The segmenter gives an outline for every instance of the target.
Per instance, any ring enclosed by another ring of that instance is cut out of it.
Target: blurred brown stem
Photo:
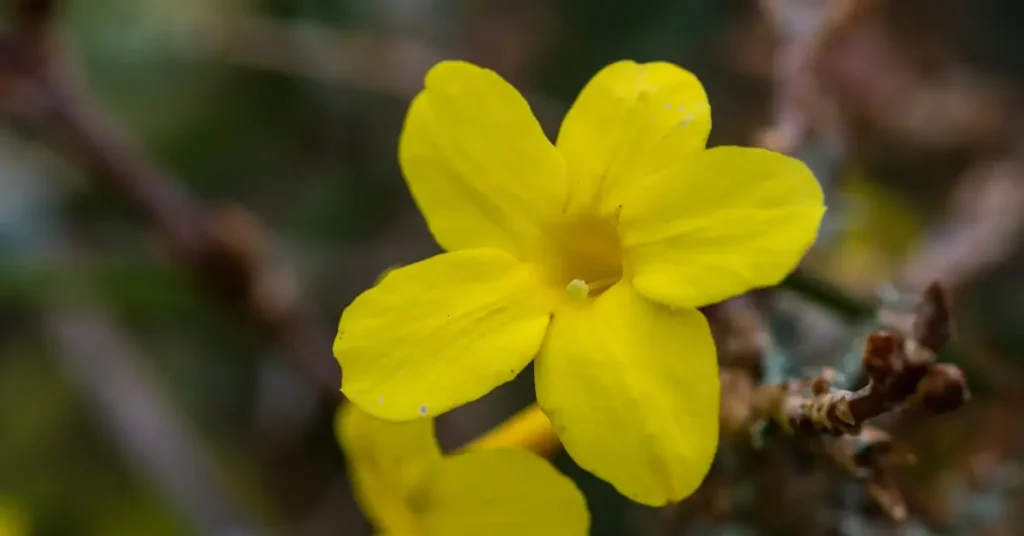
[[[116,443],[122,448],[126,457],[142,474],[155,482],[167,497],[188,519],[199,534],[220,535],[234,533],[259,534],[257,521],[248,518],[230,488],[228,480],[173,406],[160,394],[161,390],[131,344],[97,308],[61,307],[47,314],[46,326],[56,344],[60,360],[70,377],[92,401]]]
[[[1024,229],[1024,187],[1021,180],[1024,175],[1024,161],[1018,154],[1003,158],[983,161],[972,166],[958,181],[951,204],[944,218],[947,224],[937,236],[925,241],[910,257],[902,269],[901,282],[911,289],[920,288],[928,282],[939,278],[953,293],[1014,253],[1020,246],[1020,238]]]
[[[773,124],[760,135],[759,144],[772,150],[794,155],[800,146],[805,142],[812,128],[812,123],[822,108],[814,68],[823,44],[834,29],[845,24],[873,0],[829,0],[813,2],[806,2],[799,0],[759,0],[761,10],[773,29],[777,42],[774,60]]]
[[[302,301],[295,276],[274,254],[269,234],[249,212],[237,206],[210,208],[178,186],[179,182],[131,141],[114,121],[104,114],[72,75],[68,58],[52,25],[57,1],[23,0],[13,3],[15,27],[0,37],[0,111],[15,123],[41,135],[124,200],[159,232],[174,257],[203,283],[247,315],[276,341],[327,396],[338,400],[340,372],[329,353],[331,333],[318,324]]]

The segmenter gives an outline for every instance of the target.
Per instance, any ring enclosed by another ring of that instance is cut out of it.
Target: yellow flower
[[[913,246],[918,243],[924,230],[921,215],[917,206],[876,182],[857,169],[844,178],[840,186],[846,204],[842,228],[827,249],[808,261],[811,266],[819,268],[828,274],[830,280],[858,293],[869,295],[877,292],[878,282],[894,276],[896,270],[904,267],[907,255]]]
[[[513,378],[534,358],[537,397],[569,455],[580,465],[638,502],[656,506],[688,496],[702,481],[717,449],[719,392],[716,356],[707,321],[696,308],[782,280],[813,242],[824,210],[822,189],[800,161],[761,149],[733,147],[704,148],[712,122],[704,88],[692,74],[672,64],[621,61],[604,68],[590,81],[568,113],[554,146],[547,140],[522,95],[495,73],[461,61],[445,61],[429,70],[424,89],[411,104],[399,145],[399,160],[410,189],[438,243],[449,252],[395,270],[353,302],[342,315],[333,350],[343,369],[342,391],[364,410],[389,421],[434,416],[480,397]]]
[[[28,520],[25,512],[19,503],[11,499],[0,496],[0,536],[26,536],[30,533]]]
[[[479,449],[443,457],[434,436],[432,419],[423,419],[401,423],[388,422],[373,417],[350,404],[344,404],[337,414],[336,426],[339,442],[346,453],[357,500],[380,533],[395,536],[508,535],[567,536],[588,534],[589,516],[584,498],[571,480],[557,472],[546,460],[526,450],[505,448]]]

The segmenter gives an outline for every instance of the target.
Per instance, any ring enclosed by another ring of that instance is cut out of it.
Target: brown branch
[[[901,444],[894,441],[886,431],[868,425],[862,427],[857,433],[825,438],[821,441],[821,446],[828,457],[849,474],[864,481],[868,494],[885,512],[892,519],[901,521],[907,518],[907,507],[902,495],[891,475],[893,468],[913,464],[916,460],[913,454]]]
[[[759,145],[783,153],[794,154],[807,139],[813,123],[827,106],[826,100],[820,93],[814,70],[816,63],[829,36],[838,28],[848,24],[876,0],[828,0],[816,2],[804,2],[797,0],[759,0],[761,12],[774,31],[777,43],[774,54],[774,69],[775,89],[773,97],[773,123],[759,135]]]
[[[169,250],[198,280],[244,313],[271,336],[329,397],[339,398],[339,372],[329,353],[330,332],[318,324],[301,300],[296,277],[274,253],[269,234],[247,210],[233,205],[210,208],[178,186],[180,182],[136,146],[114,121],[107,117],[71,75],[70,62],[52,25],[57,1],[21,0],[14,4],[14,29],[0,37],[0,112],[18,125],[31,130],[89,172],[97,181],[120,197],[158,231]]]
[[[870,383],[858,391],[832,390],[830,374],[827,370],[808,384],[813,396],[804,397],[800,381],[766,388],[776,391],[781,389],[784,393],[773,398],[779,402],[767,415],[786,430],[796,433],[848,434],[857,432],[865,421],[904,406],[915,405],[934,413],[942,413],[958,408],[969,396],[962,370],[955,366],[935,362],[936,353],[949,342],[951,335],[951,314],[945,295],[940,286],[934,284],[929,287],[917,309],[912,332],[909,337],[887,331],[877,331],[869,335],[865,343],[863,362]]]
[[[936,362],[936,353],[950,342],[954,329],[951,309],[942,287],[934,283],[927,288],[904,332],[892,330],[873,332],[865,342],[863,362],[869,381],[865,387],[856,391],[832,389],[834,371],[828,368],[809,380],[793,379],[780,384],[759,385],[759,364],[764,352],[766,332],[763,323],[755,321],[758,313],[749,300],[734,300],[709,308],[705,311],[712,323],[717,343],[722,350],[722,427],[724,436],[748,440],[759,423],[771,422],[787,435],[808,443],[851,475],[864,481],[869,495],[892,519],[903,520],[907,514],[907,508],[891,475],[893,468],[913,462],[913,455],[883,430],[864,423],[871,419],[906,408],[915,408],[931,413],[943,413],[960,407],[969,396],[965,378],[957,366]]]
[[[906,408],[918,408],[931,413],[943,413],[959,408],[970,396],[962,370],[953,365],[936,362],[936,354],[951,340],[953,329],[951,309],[940,285],[933,284],[928,287],[916,309],[910,333],[904,334],[892,331],[877,331],[869,335],[865,343],[863,363],[870,382],[858,391],[832,389],[833,371],[827,368],[811,380],[791,380],[782,384],[755,387],[743,382],[727,369],[723,369],[723,392],[739,393],[742,400],[749,401],[749,408],[736,408],[740,403],[722,405],[732,417],[732,431],[748,430],[759,422],[770,421],[791,436],[819,441],[818,446],[826,455],[851,474],[866,481],[869,494],[894,519],[906,518],[906,506],[889,473],[889,468],[913,462],[913,456],[893,441],[887,432],[865,424],[869,420],[890,412]]]

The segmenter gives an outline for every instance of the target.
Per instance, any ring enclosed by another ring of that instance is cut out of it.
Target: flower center
[[[619,281],[623,274],[621,246],[616,228],[613,222],[607,219],[594,216],[577,216],[552,226],[551,235],[553,248],[546,264],[553,283],[559,286],[572,300],[580,300],[598,295]]]

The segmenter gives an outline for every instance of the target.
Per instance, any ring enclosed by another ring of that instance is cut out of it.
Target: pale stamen
[[[586,299],[590,291],[589,285],[584,281],[580,279],[574,279],[566,286],[566,290],[570,298],[574,300],[579,301]]]

